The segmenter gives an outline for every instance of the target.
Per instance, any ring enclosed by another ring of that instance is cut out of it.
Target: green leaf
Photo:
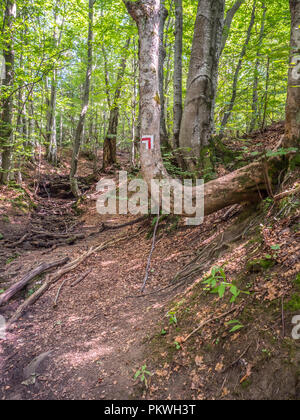
[[[220,298],[223,298],[226,290],[226,286],[223,282],[219,287],[218,289],[218,293]]]
[[[134,378],[135,380],[140,376],[141,372],[141,370],[139,370],[135,373]]]
[[[239,330],[245,327],[242,325],[237,325],[233,327],[230,331],[230,332],[234,332]]]

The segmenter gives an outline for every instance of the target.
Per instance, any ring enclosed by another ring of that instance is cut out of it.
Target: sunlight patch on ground
[[[74,367],[77,367],[81,365],[95,361],[102,357],[106,356],[112,353],[114,348],[106,346],[99,347],[101,346],[96,346],[98,347],[88,350],[90,351],[84,352],[86,351],[80,352],[72,352],[64,354],[61,358],[61,362],[68,362],[68,364]]]

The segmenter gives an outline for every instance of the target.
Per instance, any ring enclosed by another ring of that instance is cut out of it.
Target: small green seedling
[[[146,388],[148,387],[147,375],[150,376],[152,376],[151,372],[147,371],[147,367],[148,366],[144,365],[139,369],[138,369],[134,376],[135,381],[136,380],[139,378],[140,378],[140,381],[145,384]]]
[[[176,341],[174,342],[176,350],[180,350],[181,348],[180,344]]]
[[[167,315],[169,318],[169,324],[172,325],[177,325],[177,320],[176,313],[175,311],[171,311],[167,313]]]

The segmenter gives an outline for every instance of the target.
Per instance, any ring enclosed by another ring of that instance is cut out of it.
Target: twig
[[[129,222],[123,223],[125,224],[115,225],[108,225],[104,223],[102,224],[103,230],[116,230],[139,223],[146,220],[146,218],[147,217],[143,216],[139,218]]]
[[[277,201],[278,201],[286,197],[297,193],[300,192],[300,186],[296,187],[296,188],[289,191],[286,191],[279,194],[274,197],[274,200]]]
[[[91,269],[86,272],[75,281],[71,284],[71,287],[74,287],[86,278],[92,271],[92,269]]]
[[[153,238],[152,245],[148,259],[146,270],[146,272],[142,288],[141,289],[141,293],[143,293],[145,289],[147,281],[148,280],[150,267],[152,255],[155,248],[156,236],[157,231],[160,218],[159,214],[158,213],[153,236]]]
[[[194,334],[202,328],[208,324],[212,322],[220,319],[239,309],[239,307],[238,307],[231,309],[231,310],[216,317],[212,318],[211,318],[207,320],[202,323],[186,337],[182,342],[184,343]]]
[[[68,279],[65,279],[60,286],[57,293],[54,301],[53,306],[55,308],[57,307],[57,303],[60,293],[61,290],[64,285]]]
[[[238,358],[239,359],[237,359],[228,366],[221,371],[221,373],[224,373],[229,369],[237,364],[241,359],[248,351],[252,344],[251,342],[244,351]]]
[[[14,248],[21,244],[27,239],[28,235],[28,233],[27,233],[23,236],[17,241],[13,243],[9,244],[5,244],[5,247],[8,248]]]

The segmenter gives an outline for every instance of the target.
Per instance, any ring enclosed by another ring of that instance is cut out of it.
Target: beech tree
[[[213,116],[213,110],[215,102],[216,88],[216,76],[218,69],[223,31],[225,0],[217,0],[212,2],[209,0],[199,0],[196,20],[189,72],[187,83],[187,90],[180,132],[179,142],[187,167],[191,170],[196,170],[199,164],[203,169],[207,169],[211,167],[209,148],[214,125]]]
[[[6,184],[9,178],[9,171],[11,167],[12,149],[13,148],[12,141],[13,131],[12,127],[13,117],[13,105],[14,97],[13,93],[14,81],[14,74],[15,70],[14,65],[15,61],[14,40],[13,36],[14,24],[16,16],[16,1],[7,0],[6,5],[4,19],[4,25],[3,29],[4,39],[3,53],[5,66],[5,77],[2,83],[1,90],[1,104],[0,135],[0,146],[2,150],[0,178],[0,184]]]
[[[182,115],[183,106],[182,105],[182,70],[183,35],[183,13],[182,0],[175,0],[175,34],[174,57],[174,82],[173,80],[174,88],[174,94],[173,117],[173,123],[174,147],[179,149],[179,138]]]

